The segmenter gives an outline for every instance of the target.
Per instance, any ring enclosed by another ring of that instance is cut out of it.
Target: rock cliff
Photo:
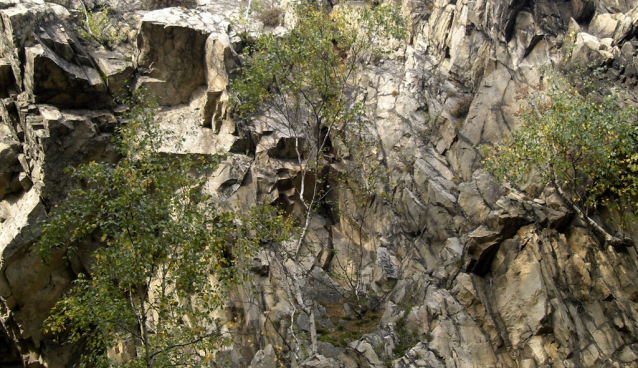
[[[433,0],[397,2],[408,22],[409,37],[390,54],[369,65],[361,77],[367,89],[365,100],[378,146],[366,153],[368,160],[379,162],[388,172],[386,196],[376,196],[357,206],[348,198],[353,195],[334,181],[333,208],[312,220],[310,240],[332,245],[334,257],[324,257],[326,274],[315,273],[307,279],[308,292],[315,292],[322,338],[321,354],[305,366],[384,367],[555,367],[638,366],[638,260],[635,249],[606,248],[564,204],[553,189],[529,185],[525,192],[498,186],[482,168],[478,144],[502,142],[521,123],[516,119],[521,94],[540,85],[543,71],[576,65],[605,68],[597,82],[602,86],[618,85],[632,94],[638,81],[638,2],[603,0]],[[63,169],[84,162],[118,160],[110,140],[129,89],[144,86],[156,95],[161,106],[156,121],[186,139],[179,149],[167,145],[166,152],[185,154],[226,153],[226,158],[211,178],[210,187],[226,205],[244,208],[264,197],[294,211],[298,168],[288,163],[293,136],[265,120],[241,127],[228,114],[228,83],[241,64],[242,35],[263,32],[263,24],[233,1],[199,0],[198,4],[147,4],[109,0],[117,37],[105,41],[107,48],[77,30],[93,1],[0,0],[0,322],[0,366],[59,367],[74,365],[78,347],[58,345],[39,328],[52,307],[83,267],[82,258],[65,262],[60,256],[44,266],[31,247],[37,235],[34,224],[63,199],[71,184]],[[235,345],[219,354],[238,366],[275,367],[275,349],[286,335],[283,321],[290,320],[290,307],[264,251],[255,259],[254,282],[260,294],[238,290],[224,314],[241,321]],[[375,317],[353,329],[351,306],[339,295],[338,279],[330,277],[355,258],[359,263],[358,276],[371,297],[368,305]],[[298,330],[307,329],[307,316],[293,316]],[[355,329],[361,332],[331,340],[326,337]],[[266,31],[285,32],[283,27]]]

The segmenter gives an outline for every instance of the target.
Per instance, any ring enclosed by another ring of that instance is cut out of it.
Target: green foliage
[[[106,45],[118,41],[120,37],[116,28],[113,24],[109,16],[109,8],[105,5],[100,11],[96,12],[85,9],[83,10],[84,16],[82,23],[83,29],[80,30],[80,35],[86,39],[93,39],[102,45]]]
[[[390,5],[354,7],[345,5],[328,12],[321,7],[310,5],[299,5],[295,12],[296,26],[284,35],[262,34],[245,52],[247,62],[242,75],[232,83],[239,118],[249,119],[256,115],[268,115],[282,134],[298,138],[295,143],[297,162],[301,169],[301,185],[298,191],[310,198],[299,198],[305,208],[308,222],[310,212],[316,210],[330,190],[324,177],[326,164],[340,155],[347,159],[343,172],[347,178],[337,178],[351,186],[360,205],[376,192],[385,172],[376,158],[370,159],[371,147],[378,143],[369,128],[362,96],[366,86],[360,86],[360,69],[377,55],[390,51],[391,40],[405,38],[404,23],[398,8]],[[306,175],[309,171],[319,177],[312,188],[304,188]],[[302,229],[300,243],[305,233]]]
[[[381,169],[376,159],[369,160],[370,148],[376,141],[368,126],[362,96],[363,86],[359,86],[360,69],[379,53],[389,52],[390,39],[402,39],[405,35],[404,22],[397,7],[383,5],[372,8],[342,6],[328,13],[322,8],[310,5],[299,5],[295,12],[297,21],[295,27],[282,36],[271,34],[263,34],[249,47],[245,49],[246,64],[242,75],[230,86],[234,94],[235,107],[240,119],[248,119],[260,115],[268,115],[282,134],[298,137],[295,147],[298,163],[301,167],[303,181],[307,172],[321,173],[327,162],[339,154],[350,159],[350,163],[360,170],[345,170],[350,174],[357,172],[363,173],[357,181],[359,188],[367,194],[373,193],[379,178],[385,171]],[[305,189],[311,193],[309,210],[315,208],[328,190],[324,188]],[[315,185],[323,186],[324,182],[321,177]]]
[[[86,349],[82,361],[84,366],[111,366],[117,363],[107,358],[108,349],[123,339],[132,339],[137,349],[136,357],[124,365],[133,367],[198,366],[211,360],[213,351],[228,341],[222,334],[222,324],[212,313],[224,303],[227,288],[245,279],[243,264],[255,248],[256,239],[238,226],[235,214],[217,211],[209,195],[203,190],[206,177],[197,173],[210,172],[218,161],[217,157],[183,155],[179,157],[161,154],[160,149],[170,136],[152,123],[157,104],[142,97],[132,108],[126,123],[119,129],[116,141],[121,160],[115,164],[92,162],[69,170],[69,174],[80,183],[63,204],[56,208],[42,227],[42,236],[36,246],[44,260],[62,252],[70,259],[77,256],[81,245],[90,242],[97,243],[86,272],[79,275],[71,291],[58,302],[43,327],[44,333],[56,335],[61,342],[84,342]]]
[[[564,190],[570,200],[588,213],[601,204],[628,214],[638,214],[638,203],[636,195],[638,191],[638,140],[637,109],[623,104],[617,91],[601,98],[595,98],[593,93],[582,95],[581,90],[568,83],[563,77],[554,76],[547,90],[530,96],[527,108],[522,109],[520,116],[523,121],[521,128],[514,132],[510,142],[485,149],[486,157],[485,164],[499,179],[519,186],[527,181],[531,172],[537,172],[544,183],[549,183]],[[584,84],[585,90],[594,90],[590,84]]]
[[[302,281],[319,263],[319,258],[324,251],[330,252],[327,244],[318,245],[323,248],[317,252],[315,245],[306,243],[313,212],[326,209],[329,205],[327,198],[332,189],[328,183],[329,163],[345,157],[360,159],[359,166],[369,169],[362,177],[372,179],[367,182],[359,182],[367,193],[374,188],[379,169],[378,165],[364,163],[368,150],[362,149],[373,137],[368,130],[363,95],[366,86],[361,86],[360,70],[376,56],[390,49],[382,47],[392,44],[391,39],[406,36],[398,7],[383,5],[374,7],[343,5],[329,12],[318,5],[301,4],[294,11],[295,26],[283,35],[263,34],[244,50],[246,63],[241,75],[231,84],[237,116],[243,120],[266,116],[273,129],[283,136],[292,137],[299,182],[294,192],[299,209],[300,231],[293,244],[281,245],[273,252],[286,280],[282,284],[286,286],[294,314],[298,307],[314,319],[307,296],[302,293]],[[316,328],[310,327],[311,349],[316,353]],[[355,293],[361,285],[358,280],[349,280]],[[307,252],[303,263],[300,259],[304,248]],[[299,360],[301,356],[296,350],[295,354]],[[307,264],[312,264],[311,269],[307,269]]]
[[[370,57],[374,42],[389,37],[401,38],[404,34],[400,14],[388,6],[380,6],[373,9],[365,8],[358,10],[346,7],[327,14],[323,9],[305,5],[297,9],[297,25],[285,35],[262,34],[252,47],[246,48],[247,64],[243,75],[232,84],[240,117],[247,118],[266,110],[274,114],[275,118],[291,129],[293,134],[305,134],[311,138],[321,137],[321,127],[341,126],[362,120],[362,105],[351,100],[350,82],[363,62]],[[315,140],[310,145],[315,147],[322,142]]]

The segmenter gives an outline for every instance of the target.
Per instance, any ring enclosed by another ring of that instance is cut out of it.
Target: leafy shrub
[[[70,292],[57,302],[50,317],[43,323],[43,332],[63,343],[82,343],[85,347],[81,359],[83,366],[115,366],[107,351],[124,339],[131,338],[138,353],[120,366],[136,367],[179,366],[208,366],[218,348],[229,341],[221,332],[222,323],[212,313],[225,303],[228,288],[244,280],[245,260],[250,259],[255,244],[248,233],[235,233],[236,215],[216,210],[214,200],[203,190],[206,176],[196,177],[193,172],[211,172],[219,157],[186,155],[181,157],[165,155],[158,150],[171,135],[152,122],[157,103],[144,98],[132,108],[126,123],[119,127],[115,140],[118,152],[122,157],[118,164],[90,162],[68,170],[69,175],[78,181],[78,186],[60,206],[55,208],[41,227],[42,235],[35,247],[45,261],[62,254],[71,260],[78,256],[80,247],[88,242],[98,246],[91,253],[90,273],[80,273]],[[231,259],[228,253],[229,241],[233,241],[232,250],[238,253]],[[210,282],[213,275],[218,282]]]
[[[84,18],[82,22],[83,29],[80,30],[80,35],[86,39],[92,39],[103,45],[118,41],[119,39],[118,31],[112,22],[109,15],[110,9],[107,7],[103,7],[100,11],[96,12],[88,10],[84,10]]]
[[[638,211],[638,123],[638,110],[623,103],[617,92],[602,97],[594,93],[585,94],[581,91],[596,91],[592,83],[585,83],[582,89],[575,88],[561,76],[551,76],[549,89],[529,95],[527,106],[520,113],[523,124],[513,135],[509,142],[484,149],[486,156],[485,165],[502,181],[508,181],[513,185],[524,184],[533,172],[539,173],[543,183],[555,187],[564,200],[595,232],[613,245],[620,243],[624,244],[629,240],[626,236],[614,237],[590,218],[600,205],[613,209],[632,218]]]

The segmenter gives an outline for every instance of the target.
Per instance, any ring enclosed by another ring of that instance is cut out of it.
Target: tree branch
[[[629,236],[622,234],[619,236],[613,236],[595,221],[587,215],[584,212],[577,204],[572,201],[559,184],[553,169],[552,165],[550,169],[552,185],[553,184],[562,200],[569,205],[572,210],[581,218],[596,235],[602,237],[604,240],[606,245],[610,245],[616,248],[622,248],[630,246],[633,246],[633,241]]]

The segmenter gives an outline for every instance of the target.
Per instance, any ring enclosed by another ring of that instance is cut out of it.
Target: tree
[[[619,93],[615,91],[603,97],[597,96],[590,83],[583,82],[581,88],[571,85],[562,76],[555,76],[549,80],[549,89],[530,96],[527,107],[522,109],[520,115],[524,125],[512,133],[512,140],[502,145],[495,145],[485,150],[487,156],[485,164],[499,179],[510,182],[515,185],[525,183],[532,172],[538,172],[543,183],[554,187],[567,205],[599,236],[608,244],[617,246],[631,244],[633,240],[624,234],[613,235],[590,217],[602,206],[615,210],[630,217],[638,214],[638,140],[637,109],[622,103]]]
[[[219,212],[202,186],[218,159],[214,156],[168,155],[160,153],[161,146],[167,143],[168,134],[152,123],[157,106],[152,100],[142,98],[132,108],[126,123],[119,130],[115,142],[122,158],[115,164],[92,162],[69,170],[70,175],[80,183],[64,203],[55,209],[42,227],[42,235],[37,245],[40,254],[46,259],[62,252],[70,259],[77,256],[82,243],[97,243],[86,268],[73,283],[72,290],[58,302],[43,327],[45,333],[57,335],[61,342],[79,342],[85,345],[82,361],[85,366],[111,366],[121,364],[133,367],[198,366],[210,361],[215,350],[228,341],[222,333],[222,322],[215,318],[214,311],[225,303],[226,289],[243,279],[243,260],[251,255],[255,239],[238,228],[234,214]],[[136,351],[130,359],[119,363],[109,357],[109,349],[119,342],[128,340]]]
[[[295,26],[283,35],[262,34],[245,53],[246,63],[241,76],[232,83],[239,119],[249,120],[257,116],[267,116],[281,135],[288,136],[293,143],[294,160],[300,182],[294,193],[298,204],[299,231],[292,243],[279,245],[274,254],[282,256],[275,260],[287,277],[284,282],[294,313],[299,309],[310,317],[311,353],[318,353],[313,300],[308,300],[302,290],[304,279],[320,265],[319,259],[331,250],[323,243],[318,251],[309,246],[307,237],[312,217],[325,200],[331,189],[325,177],[330,163],[358,148],[347,139],[349,135],[358,132],[362,135],[367,134],[363,94],[359,72],[362,67],[386,51],[380,44],[391,44],[390,39],[403,39],[405,32],[399,10],[391,4],[372,7],[365,5],[361,7],[343,5],[330,11],[317,5],[300,5],[295,9]]]

